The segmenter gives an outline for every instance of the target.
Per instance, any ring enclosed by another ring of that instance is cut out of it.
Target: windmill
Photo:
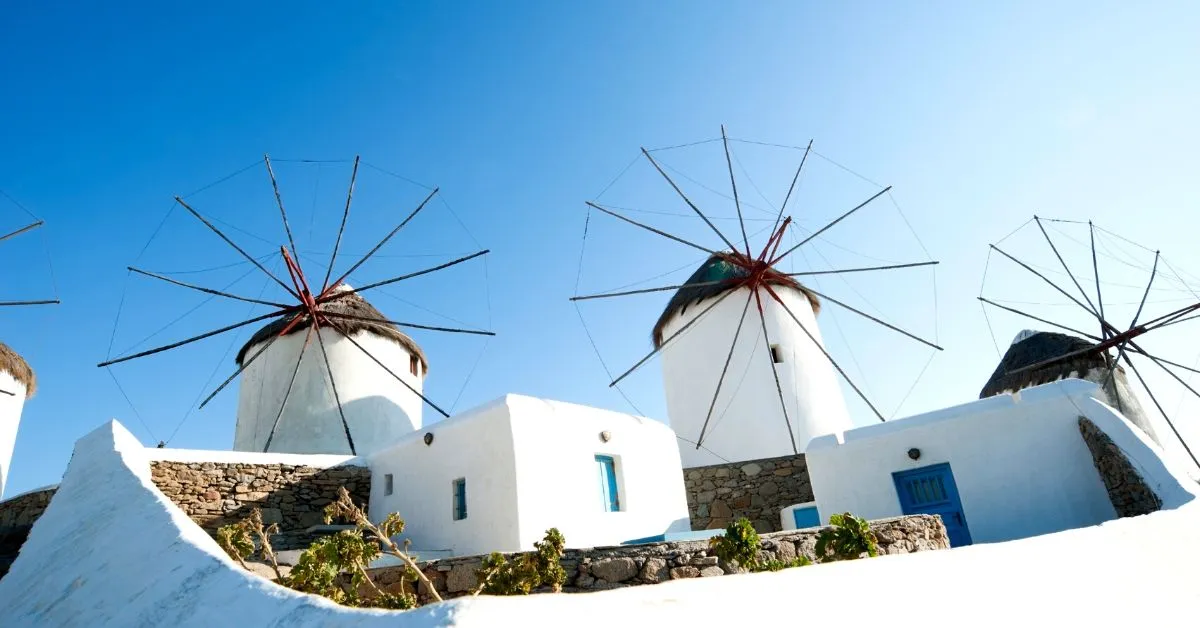
[[[1034,359],[1012,360],[1007,356],[993,376],[993,381],[1004,379],[1009,382],[1044,383],[1075,373],[1086,378],[1087,366],[1101,366],[1097,383],[1118,409],[1157,441],[1157,436],[1141,414],[1140,405],[1129,387],[1123,384],[1125,367],[1129,368],[1193,462],[1200,464],[1132,357],[1149,362],[1173,379],[1199,399],[1200,395],[1175,369],[1196,373],[1200,370],[1154,355],[1141,344],[1152,335],[1161,335],[1164,330],[1200,317],[1200,297],[1158,251],[1145,247],[1089,221],[1054,219],[1035,216],[998,242],[990,246],[988,264],[993,251],[1041,281],[1057,294],[1067,298],[1070,305],[1086,319],[1094,319],[1098,327],[1097,333],[1091,333],[1002,303],[996,298],[983,296],[988,276],[986,267],[979,297],[986,318],[988,305],[1076,335],[1051,351]],[[1127,326],[1112,323],[1115,308],[1113,303],[1105,301],[1097,249],[1097,234],[1121,240],[1154,255],[1148,278],[1137,302],[1136,311]],[[1046,245],[1075,291],[1063,287],[1046,276],[1055,269],[1041,269],[1002,249],[999,245],[1032,223],[1036,225]],[[1087,227],[1087,242],[1078,241],[1090,252],[1095,291],[1092,295],[1078,279],[1048,231],[1048,226],[1052,229],[1061,226]],[[1142,315],[1156,280],[1170,280],[1184,292],[1190,293],[1188,304],[1157,316]],[[1032,340],[1021,334],[1010,349],[1010,353]]]
[[[4,490],[24,402],[35,393],[36,381],[34,372],[27,362],[14,350],[0,341],[0,496]],[[5,192],[0,190],[0,194],[31,217],[33,222],[0,236],[0,244],[42,227],[44,222]],[[0,300],[0,307],[19,307],[58,304],[59,298],[32,300]]]
[[[241,410],[235,447],[268,450],[286,428],[286,410],[297,405],[294,398],[304,386],[302,374],[320,375],[320,388],[329,388],[340,424],[338,432],[350,454],[359,454],[362,446],[356,442],[344,403],[346,388],[361,377],[337,377],[335,363],[344,365],[347,359],[331,359],[331,352],[351,352],[381,371],[410,394],[423,403],[445,417],[449,413],[424,395],[419,386],[427,368],[422,351],[399,329],[414,329],[433,332],[493,336],[491,331],[389,320],[363,299],[362,293],[446,269],[488,254],[486,249],[431,267],[354,287],[345,282],[437,197],[439,189],[435,188],[376,244],[340,274],[334,275],[352,204],[361,159],[355,157],[334,246],[323,272],[311,275],[305,271],[269,155],[260,161],[270,182],[286,240],[279,247],[279,255],[287,269],[287,281],[272,272],[212,221],[178,195],[174,202],[284,292],[279,300],[255,298],[199,285],[131,266],[131,273],[222,298],[271,308],[265,313],[165,345],[106,360],[97,365],[103,368],[167,351],[258,323],[265,324],[237,356],[237,368],[197,405],[202,409],[235,379],[258,367],[257,361],[295,360],[276,380],[280,383],[277,407],[270,410],[271,416],[253,416],[254,429],[259,432],[242,444],[243,418]],[[363,330],[388,338],[414,365],[411,375],[401,373],[394,355],[380,355],[390,350],[360,335]],[[294,355],[272,350],[273,346],[294,345]],[[314,344],[319,353],[319,365],[306,358]],[[312,419],[323,424],[310,429],[325,430],[324,417]],[[419,427],[419,414],[408,419]],[[291,342],[302,334],[303,342]]]
[[[639,158],[644,158],[694,216],[700,218],[717,243],[703,244],[631,218],[617,208],[588,200],[589,216],[591,209],[709,256],[684,284],[571,296],[573,303],[662,292],[675,292],[670,304],[654,328],[652,350],[608,384],[612,388],[662,352],[669,418],[680,440],[684,467],[706,464],[702,449],[722,460],[741,460],[799,453],[810,437],[851,427],[840,393],[836,378],[844,380],[882,422],[886,417],[825,347],[814,319],[822,303],[832,304],[863,319],[940,351],[941,346],[800,282],[802,277],[884,271],[936,265],[936,260],[789,273],[779,263],[889,192],[892,186],[882,188],[787,248],[784,237],[797,226],[786,211],[812,151],[812,142],[808,144],[762,245],[752,245],[745,218],[730,143],[758,143],[729,138],[722,126],[720,137],[682,146],[721,141],[739,231],[729,238],[683,189],[654,155],[655,151],[642,148]],[[730,366],[736,354],[754,353],[748,341],[770,347],[754,365],[753,390],[736,397],[747,401],[732,411],[739,424],[720,435],[722,452],[710,448],[719,399],[730,390]],[[688,335],[700,335],[700,340],[688,341]],[[707,369],[720,365],[719,374]]]

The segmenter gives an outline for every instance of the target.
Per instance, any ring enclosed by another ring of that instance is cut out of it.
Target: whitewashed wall
[[[559,527],[571,547],[620,543],[635,538],[688,529],[688,515],[681,468],[673,434],[668,427],[651,420],[597,409],[509,394],[486,405],[432,425],[369,457],[372,474],[371,517],[376,520],[398,511],[407,523],[406,534],[416,550],[450,550],[456,555],[531,549],[549,527]],[[623,512],[605,513],[594,455],[613,455],[617,463]],[[453,521],[453,480],[466,478],[468,516],[465,520]],[[393,475],[393,495],[385,495],[386,474]],[[600,432],[610,431],[610,442],[600,442]],[[424,444],[425,432],[434,434],[431,445]]]
[[[510,394],[506,400],[511,417],[516,455],[521,548],[531,548],[551,526],[561,530],[571,548],[609,545],[669,532],[690,531],[690,523],[683,475],[674,432],[663,423],[649,419],[585,406]],[[605,512],[596,455],[613,456],[618,480],[620,512]],[[602,443],[601,432],[608,432],[609,440]]]
[[[431,425],[420,432],[414,432],[367,458],[371,473],[370,517],[377,522],[392,512],[399,512],[406,522],[405,536],[418,552],[432,550],[453,550],[456,555],[519,550],[519,526],[515,507],[517,500],[516,464],[513,455],[513,440],[505,398],[500,399]],[[453,480],[466,478],[468,518],[453,521]],[[386,474],[393,475],[393,494],[385,495]],[[425,445],[423,437],[427,431],[435,436],[431,445]]]
[[[684,468],[789,455],[795,453],[785,422],[756,304],[752,302],[706,435],[701,449],[681,441],[679,447]],[[750,291],[741,288],[707,313],[702,319],[663,349],[662,366],[670,426],[684,439],[697,442]],[[771,343],[779,345],[784,361],[777,366],[797,449],[802,453],[812,437],[852,427],[835,371],[817,346],[778,303],[763,292],[763,306]],[[773,287],[804,326],[820,342],[821,336],[812,308],[803,294],[791,288]],[[664,339],[698,316],[712,301],[692,305],[665,326]]]
[[[421,423],[422,400],[335,330],[322,329],[321,333],[334,375],[338,394],[358,454],[366,455],[419,428]],[[270,446],[270,451],[309,454],[350,454],[349,448],[320,347],[314,334],[306,349],[283,415]],[[234,450],[263,452],[305,341],[306,333],[298,332],[278,339],[241,374]],[[422,391],[424,372],[414,377],[410,371],[410,354],[403,346],[389,339],[367,332],[357,332],[353,338],[417,391]],[[253,355],[262,345],[257,344],[249,348],[247,356]]]
[[[925,414],[813,439],[805,457],[816,500],[823,517],[831,513],[848,511],[871,520],[903,514],[891,473],[949,462],[972,538],[975,543],[1005,541],[1097,524],[1117,517],[1078,428],[1078,416],[1086,416],[1117,443],[1169,508],[1191,499],[1191,492],[1183,489],[1178,479],[1188,477],[1189,472],[1165,462],[1156,443],[1115,411],[1092,397],[1102,394],[1094,383],[1072,379],[1023,390],[1017,395],[1001,395]],[[919,448],[922,457],[914,461],[906,455],[910,448]]]
[[[3,496],[10,468],[14,448],[24,403],[26,399],[26,388],[24,384],[18,381],[7,371],[0,371],[0,389],[13,393],[12,395],[0,394],[0,496]]]
[[[1200,504],[1022,541],[836,563],[767,573],[689,579],[587,594],[462,598],[405,612],[353,609],[283,588],[241,569],[151,482],[146,450],[120,425],[112,421],[80,440],[56,497],[35,527],[8,575],[0,580],[0,626],[19,628],[30,626],[167,626],[182,628],[233,625],[315,627],[551,626],[598,627],[656,625],[768,625],[796,611],[796,591],[821,602],[805,609],[808,622],[845,624],[847,608],[853,608],[855,624],[927,627],[929,614],[904,612],[913,603],[913,588],[896,583],[936,582],[940,612],[970,625],[1038,626],[1043,625],[1195,625],[1200,598],[1190,574],[1200,559],[1200,544],[1183,542],[1200,526]],[[1064,604],[1063,600],[1104,600],[1100,603]],[[744,600],[753,604],[722,604],[713,600]],[[871,604],[862,604],[862,591],[870,591]]]

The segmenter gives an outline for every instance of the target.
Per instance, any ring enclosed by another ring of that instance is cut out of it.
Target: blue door
[[[942,463],[909,471],[893,473],[893,477],[903,514],[933,514],[940,515],[946,528],[951,547],[970,545],[972,541],[949,463]]]
[[[599,476],[604,508],[605,511],[612,512],[620,511],[620,503],[614,458],[610,456],[596,455],[595,459],[599,468]]]

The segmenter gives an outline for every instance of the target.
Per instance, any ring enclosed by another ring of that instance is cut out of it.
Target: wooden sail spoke
[[[486,249],[430,268],[362,286],[340,293],[330,293],[318,300],[320,302],[328,301],[341,296],[347,293],[361,293],[367,290],[391,284],[454,266],[489,253],[491,251]]]
[[[249,319],[173,343],[126,356],[99,363],[97,367],[104,367],[172,349],[233,330],[257,322],[300,311],[298,307],[293,306],[283,310],[272,312]]]
[[[370,317],[328,311],[324,311],[320,314],[325,317],[331,317],[339,319],[352,320],[378,324],[389,324],[397,326],[434,331],[490,336],[496,336],[495,332],[479,330],[428,325],[396,321]]]
[[[352,199],[360,158],[356,156],[354,162],[344,210],[334,247],[321,289],[321,294],[324,294],[329,287],[329,281],[342,239],[351,205]]]
[[[780,222],[785,212],[786,208],[795,188],[805,164],[813,143],[813,139],[810,139],[798,168],[792,180],[784,200],[780,207],[777,217],[773,225],[772,231],[778,228]]]
[[[746,257],[750,258],[752,257],[744,220],[741,208],[740,201],[732,164],[732,160],[724,125],[721,125],[721,134],[734,200],[739,223],[745,247]]]
[[[681,284],[652,288],[648,288],[596,294],[571,297],[569,301],[579,301],[633,295],[674,290],[686,287],[700,287],[717,285],[734,282],[737,280],[727,279]]]
[[[299,260],[299,255],[288,220],[275,175],[268,155],[264,153],[264,162],[270,179],[274,194],[281,216],[282,221],[292,253],[293,257]]]
[[[842,368],[792,311],[783,300],[772,288],[769,284],[763,284],[763,286],[774,300],[784,309],[805,334],[821,352],[842,377],[868,406],[882,423],[886,420],[865,394],[859,388]]]
[[[819,271],[810,271],[791,273],[786,273],[786,276],[793,277],[851,273],[899,269],[937,265],[939,261],[928,261],[924,262],[907,263],[865,267],[860,267]]]
[[[941,346],[924,339],[874,316],[857,309],[845,303],[810,288],[805,288],[809,291],[821,298],[837,305],[871,321],[938,350],[944,350]]]
[[[678,330],[662,341],[650,352],[635,364],[610,383],[608,387],[614,387],[621,381],[642,366],[669,344],[673,340],[678,337],[689,329],[720,303],[734,293],[733,289],[725,292],[712,303],[700,312],[697,316],[686,323]]]
[[[733,356],[737,346],[737,342],[748,312],[750,304],[753,300],[756,291],[751,289],[731,342],[731,346],[716,385],[713,396],[696,444],[697,451],[703,442],[710,421],[715,408]]]
[[[281,309],[291,307],[287,304],[245,297],[226,292],[184,282],[159,274],[129,266],[127,270],[143,275],[183,287],[218,296],[224,297],[240,301],[271,306]]]
[[[335,378],[319,328],[317,328],[315,333],[322,355],[328,377],[329,382],[348,444],[352,455],[357,455],[356,449],[351,434],[337,388]],[[348,336],[329,321],[334,328],[348,338]],[[317,327],[315,321],[313,327]]]
[[[278,335],[274,335],[264,342],[262,346],[256,351],[243,360],[236,370],[228,377],[211,393],[202,400],[197,409],[202,409],[218,394],[223,390],[239,375],[248,367],[282,336]]]
[[[784,397],[778,371],[778,367],[769,349],[765,355],[771,366],[773,377],[790,441],[794,455],[799,453],[793,428],[789,416],[786,401]],[[765,313],[763,308],[761,295],[756,289],[754,293],[765,344],[768,349],[772,346],[766,323]]]
[[[684,201],[710,228],[723,241],[730,251],[737,251],[737,247],[712,223],[686,195],[676,183],[671,178],[645,148],[642,148],[642,152],[655,168],[671,186],[675,191]]]
[[[33,223],[24,226],[10,233],[0,236],[0,241],[7,240],[16,236],[40,227],[44,225],[44,221],[38,220]]]
[[[315,327],[310,325],[307,330],[304,342],[302,345],[282,400],[263,449],[264,453],[268,452],[273,439],[285,410],[294,386],[304,355],[308,348]]]
[[[440,188],[435,188],[405,219],[390,232],[358,261],[327,287],[325,292],[340,284],[356,270],[364,264],[369,259],[417,215],[438,192]]]
[[[334,321],[327,320],[328,324],[331,326],[379,366],[424,402],[447,419],[450,415],[440,407],[414,388],[407,382],[372,354]]]
[[[246,259],[253,264],[295,298],[300,299],[300,295],[271,272],[256,259],[239,246],[219,229],[197,211],[176,195],[175,200],[195,217],[233,248]]]
[[[616,212],[590,201],[586,201],[587,205],[604,213],[672,240],[715,256],[717,252],[713,250],[683,239],[653,227],[644,224],[624,216]]]
[[[773,258],[769,263],[771,266],[775,266],[780,261],[802,246],[836,225],[846,218],[853,214],[884,194],[890,191],[892,186],[888,186],[882,190],[840,216],[824,226],[781,254]]]

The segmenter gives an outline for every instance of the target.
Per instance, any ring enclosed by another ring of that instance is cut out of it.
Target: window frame
[[[468,516],[466,485],[466,481],[465,477],[457,478],[452,481],[452,521],[459,521],[465,520]]]
[[[623,512],[623,505],[621,496],[619,468],[617,456],[598,453],[594,455],[594,460],[600,473],[600,480],[601,504],[604,512]]]

